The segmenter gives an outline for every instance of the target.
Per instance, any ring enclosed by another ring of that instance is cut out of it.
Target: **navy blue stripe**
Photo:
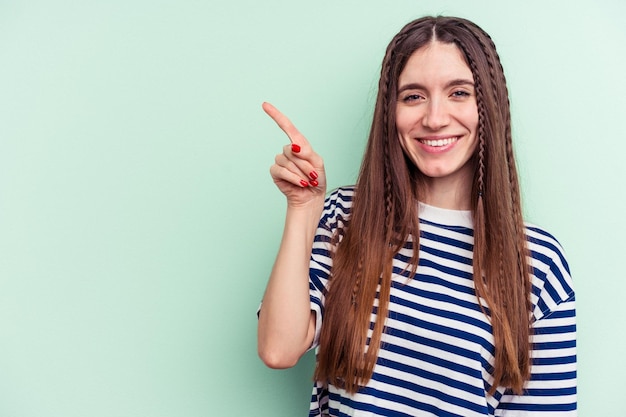
[[[398,403],[407,405],[417,410],[422,410],[433,414],[439,417],[465,417],[465,416],[443,410],[436,406],[419,401],[412,398],[408,398],[392,392],[386,392],[369,387],[362,390],[363,393]],[[451,396],[429,388],[421,387],[420,392],[438,399],[446,398],[450,400],[449,403],[454,403],[460,399]],[[378,411],[379,415],[388,416],[403,415],[405,414],[398,414],[392,410],[384,410]],[[378,407],[367,407],[366,410],[377,409],[381,409]],[[389,382],[392,383],[393,379],[389,378]]]
[[[492,331],[491,325],[485,321],[463,314],[451,311],[433,307],[423,304],[414,302],[395,296],[391,296],[390,299],[393,303],[407,307],[417,312],[422,312],[439,317],[457,321],[461,323],[482,329],[488,332]],[[415,292],[418,295],[428,299],[436,299],[447,298],[449,302],[454,303],[459,300],[447,296],[417,289]],[[475,304],[467,303],[471,311],[480,311],[479,307]],[[395,312],[392,318],[395,318]]]
[[[539,309],[544,315],[544,317],[540,317],[545,319],[545,314],[549,312],[549,308],[545,301],[546,300],[544,300],[540,298],[537,303],[537,306]]]
[[[549,267],[550,272],[552,272],[564,289],[567,294],[573,292],[571,288],[567,283],[562,273],[560,268],[556,265],[550,257],[541,253],[534,251],[530,251],[532,258],[540,261]],[[558,300],[560,298],[557,292],[550,286],[544,288],[550,291],[551,296],[554,300]],[[541,275],[544,277],[547,275],[543,272]],[[569,270],[565,272],[569,274]]]
[[[480,396],[484,395],[484,389],[453,379],[449,377],[385,358],[379,358],[377,363],[389,368],[402,371],[412,375],[420,376],[428,380],[439,382],[445,385],[452,387]],[[465,375],[470,375],[474,378],[482,378],[482,374],[475,369],[465,366],[427,354],[423,352],[413,350],[389,343],[385,343],[385,350],[394,353],[419,360],[448,369],[458,372]],[[413,389],[417,385],[408,381],[398,380],[398,386],[406,388]],[[374,379],[380,379],[376,376]]]
[[[575,313],[575,309],[572,304],[572,308],[566,309],[561,309],[550,313],[549,317],[552,319],[571,318],[575,318],[576,314]],[[564,302],[575,301],[575,299],[573,295],[568,300],[564,300]],[[566,308],[566,305],[562,306]]]
[[[310,271],[309,275],[310,287],[310,289],[312,284],[316,290],[323,292],[324,290],[325,292],[325,287],[322,281],[322,279],[327,279],[327,276],[324,271],[318,270],[320,269],[315,269],[311,268]]]
[[[317,234],[314,239],[314,242],[330,243],[332,239],[330,236]]]
[[[473,273],[450,267],[445,266],[430,259],[425,258],[424,256],[419,256],[418,266],[431,267],[446,273],[451,273],[451,275],[458,276],[462,278],[469,279],[473,279]],[[463,264],[468,265],[472,265],[472,260],[470,259],[459,256],[446,255],[446,252],[442,252],[431,248],[425,248],[422,244],[422,251],[443,259],[446,259]],[[395,254],[395,259],[400,261],[406,265],[410,265],[411,257],[401,253]],[[410,271],[395,267],[394,268],[393,273],[399,275],[408,277]]]
[[[472,311],[481,311],[480,306],[474,301],[469,301],[463,300],[451,295],[437,292],[433,292],[421,289],[421,286],[413,285],[406,285],[403,283],[394,282],[391,283],[393,288],[405,293],[430,299],[453,304],[459,307],[465,308]],[[433,277],[429,278],[433,278],[430,282],[444,286],[450,283],[442,282]],[[474,291],[456,291],[474,296],[475,296]],[[410,305],[404,303],[402,298],[393,298],[399,303],[403,305]],[[420,278],[428,277],[424,275],[419,275],[419,282],[429,282]],[[487,329],[491,332],[491,326]],[[407,303],[414,304],[414,303],[406,301]],[[450,284],[446,286],[450,289]],[[479,325],[479,327],[483,327],[483,325]]]
[[[456,277],[469,280],[468,285],[458,284],[429,274],[417,273],[415,277],[416,282],[432,284],[444,287],[459,293],[475,296],[475,289],[471,280],[471,276],[464,276],[460,273]],[[420,260],[422,266],[429,267],[442,272],[446,272],[440,270],[437,265],[432,262],[425,260]]]
[[[420,241],[420,247],[423,252],[431,254],[441,258],[451,260],[463,264],[468,265],[472,265],[473,261],[472,258],[465,257],[448,251],[444,251],[439,249],[432,248],[427,246],[427,242]]]
[[[460,397],[456,397],[436,389],[412,383],[408,383],[397,378],[385,375],[376,375],[376,380],[385,383],[396,386],[401,386],[409,388],[414,392],[430,396],[444,401],[449,404],[453,404],[468,410],[484,413],[485,409],[484,405],[473,403]],[[480,390],[479,395],[484,396],[485,394],[484,390]]]
[[[553,335],[551,334],[574,333],[576,330],[576,324],[571,324],[573,325],[560,326],[542,327],[538,327],[534,329],[536,335],[548,334]]]
[[[537,357],[532,360],[534,365],[557,365],[572,364],[576,363],[576,355],[572,355],[570,356],[544,357]]]
[[[312,296],[310,296],[310,302],[318,306],[319,310],[323,317],[324,311],[324,306],[319,298]]]
[[[488,351],[492,351],[493,347],[488,341],[474,334],[457,329],[426,321],[404,314],[396,312],[394,318],[398,320],[412,325],[418,328],[423,329],[469,341],[478,344]],[[428,346],[466,357],[473,358],[476,353],[463,348],[436,340],[428,338],[389,327],[388,329],[391,334],[397,335],[406,340],[424,344]]]
[[[531,256],[536,259],[549,266],[549,269],[555,276],[562,285],[565,284],[562,273],[558,269],[554,264],[551,259],[546,256],[542,254],[537,252],[531,251]],[[551,285],[548,285],[543,288],[544,291],[548,291],[550,295],[553,300],[558,300],[560,297],[558,293]],[[535,275],[543,281],[547,281],[547,273],[540,270],[535,269]]]
[[[511,403],[501,403],[498,409],[509,410],[527,411],[540,412],[547,412],[568,411],[572,411],[576,410],[577,406],[576,402],[572,403],[544,404]]]
[[[460,415],[445,412],[434,406],[395,394],[378,390],[369,387],[361,390],[361,393],[379,398],[385,399],[392,402],[406,405],[416,410],[420,410],[441,417],[465,417]],[[414,417],[414,414],[409,414],[374,405],[369,403],[358,402],[348,398],[341,398],[342,405],[346,405],[354,409],[369,412],[378,415],[388,417]],[[338,410],[331,407],[331,415],[335,415],[343,417],[349,417],[349,414],[341,413]],[[335,397],[332,393],[331,400]],[[338,398],[336,401],[340,401]]]
[[[326,219],[338,213],[341,213],[346,216],[350,214],[350,207],[342,204],[341,200],[337,200],[332,203],[325,206],[323,211],[324,215],[323,214],[322,219]]]
[[[544,388],[540,389],[526,389],[524,393],[526,395],[544,397],[558,396],[573,395],[577,394],[577,388],[574,386],[570,387],[555,389]]]
[[[577,375],[577,371],[568,371],[570,372],[546,373],[535,373],[531,375],[531,379],[537,381],[560,381],[572,379],[575,379]]]
[[[422,239],[431,240],[443,244],[470,251],[473,251],[473,245],[470,243],[448,237],[435,234],[434,233],[421,230],[420,232],[420,236]]]
[[[440,228],[453,231],[458,233],[467,235],[468,236],[473,237],[473,229],[467,227],[461,226],[453,226],[441,224],[427,220],[424,219],[420,219],[420,223],[423,224],[429,225]]]
[[[318,248],[314,248],[312,251],[312,260],[326,269],[326,271],[330,271],[332,267],[332,265],[322,262],[324,260],[329,260],[330,258],[330,252],[326,249]],[[327,273],[324,274],[327,275]]]
[[[540,343],[533,343],[534,350],[548,350],[567,349],[576,347],[576,341],[574,338],[573,340],[559,341]]]
[[[561,250],[556,246],[550,242],[533,237],[527,235],[527,240],[533,243],[547,248],[551,250],[555,254],[559,257],[561,263],[569,274],[570,269],[568,263]],[[557,239],[549,233],[541,229],[533,227],[527,227],[527,229],[537,233],[538,234],[545,236],[553,241],[558,243]]]
[[[429,267],[450,275],[466,279],[473,279],[473,274],[470,272],[463,271],[442,265],[422,257],[419,261],[419,265],[425,267]],[[469,288],[465,286],[458,286],[459,288],[462,287],[467,290]]]

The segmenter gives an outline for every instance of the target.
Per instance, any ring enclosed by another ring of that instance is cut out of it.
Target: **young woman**
[[[310,416],[576,416],[576,371],[575,300],[568,266],[559,243],[543,229],[524,223],[512,144],[508,95],[504,74],[493,42],[481,28],[463,18],[425,17],[409,23],[391,40],[384,57],[372,126],[357,185],[334,190],[327,198],[323,160],[285,116],[267,102],[262,106],[291,139],[270,170],[273,180],[286,197],[288,206],[283,238],[259,313],[258,351],[263,361],[272,368],[292,367],[309,348],[318,348]]]

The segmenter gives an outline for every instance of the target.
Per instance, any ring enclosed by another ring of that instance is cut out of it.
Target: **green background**
[[[425,14],[454,14],[473,19],[492,35],[502,56],[511,92],[514,130],[527,218],[553,232],[566,249],[577,289],[579,344],[579,407],[581,416],[625,416],[624,397],[626,366],[624,239],[625,187],[626,57],[625,1],[619,0],[571,1],[353,1],[245,1],[141,0],[87,1],[52,0],[46,1],[0,1],[0,417],[97,417],[306,416],[313,359],[310,353],[292,370],[267,370],[256,355],[256,313],[280,238],[285,202],[270,180],[268,168],[287,139],[259,107],[267,99],[285,112],[325,158],[331,187],[354,183],[370,120],[380,64],[387,42],[406,22]]]

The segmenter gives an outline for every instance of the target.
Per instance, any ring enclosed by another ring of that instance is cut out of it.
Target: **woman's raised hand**
[[[308,141],[297,129],[288,118],[272,105],[266,102],[262,106],[264,111],[269,115],[286,134],[289,138],[291,144],[283,146],[283,152],[275,156],[275,162],[270,169],[270,173],[279,190],[287,197],[288,204],[293,207],[305,205],[310,202],[324,197],[326,190],[326,181],[323,160],[312,148]]]
[[[314,152],[306,138],[299,132],[289,119],[269,103],[263,103],[263,109],[289,137],[290,144],[284,146],[282,152],[275,157],[275,162],[270,169],[271,176],[277,186],[287,199],[287,207],[282,239],[263,300],[263,304],[259,313],[258,346],[259,355],[266,364],[273,368],[284,368],[293,366],[312,344],[316,330],[315,315],[311,310],[309,290],[309,267],[314,239],[324,205],[326,186],[326,180],[322,158]]]

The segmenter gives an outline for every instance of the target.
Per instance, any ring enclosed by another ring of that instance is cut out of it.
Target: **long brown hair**
[[[531,287],[517,173],[512,148],[509,101],[504,73],[494,44],[488,34],[469,20],[449,17],[425,17],[407,24],[390,42],[383,61],[372,125],[354,196],[349,224],[337,234],[331,279],[327,292],[315,380],[332,383],[354,393],[372,377],[388,312],[393,258],[410,236],[413,242],[410,277],[414,277],[418,262],[419,234],[418,204],[422,174],[402,151],[396,127],[395,114],[399,76],[412,53],[434,40],[456,44],[473,74],[479,118],[477,150],[472,160],[475,169],[471,203],[474,216],[474,239],[473,270],[476,293],[483,311],[491,321],[495,343],[495,360],[491,393],[501,384],[519,393],[530,374],[530,295]],[[378,292],[376,319],[368,341],[368,330]],[[489,308],[487,313],[481,298]]]

